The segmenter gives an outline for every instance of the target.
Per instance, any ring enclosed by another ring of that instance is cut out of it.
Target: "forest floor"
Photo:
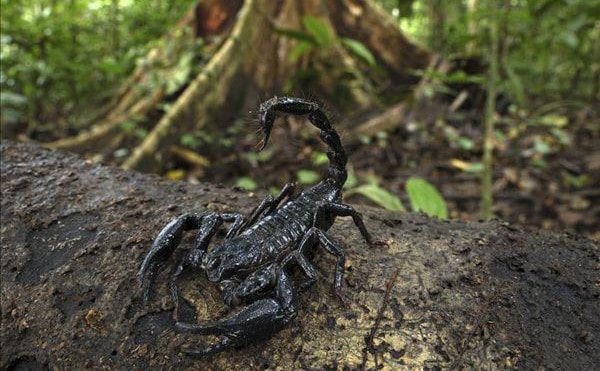
[[[493,186],[495,216],[503,220],[551,230],[562,230],[583,234],[596,240],[600,239],[600,128],[600,120],[592,110],[580,110],[562,115],[538,114],[536,119],[516,114],[500,118],[496,128]],[[410,206],[403,186],[411,175],[425,178],[439,189],[446,200],[451,218],[478,220],[480,209],[480,178],[476,163],[481,161],[482,126],[481,121],[482,113],[477,110],[450,112],[442,104],[427,106],[426,112],[414,113],[412,121],[402,124],[394,131],[365,143],[348,146],[350,170],[355,174],[358,184],[364,184],[370,176],[376,178],[379,185],[398,195],[406,207]],[[187,172],[187,180],[231,184],[242,176],[254,179],[257,189],[282,188],[283,182],[296,180],[298,169],[306,169],[320,172],[324,165],[317,165],[315,154],[322,149],[317,136],[306,132],[304,123],[289,119],[290,125],[276,125],[270,144],[265,153],[257,154],[256,150],[259,137],[247,129],[248,135],[241,141],[239,135],[231,138],[235,141],[228,153],[211,159],[211,166],[203,170]],[[344,140],[345,120],[334,117],[334,121]],[[367,199],[354,195],[349,200],[353,203],[370,203]]]

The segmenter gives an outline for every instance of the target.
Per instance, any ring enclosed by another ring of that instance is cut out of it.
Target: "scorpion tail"
[[[316,127],[320,130],[320,138],[329,148],[327,155],[330,162],[325,178],[333,180],[336,184],[343,185],[347,178],[347,173],[346,169],[347,157],[338,134],[331,125],[323,109],[315,103],[301,98],[291,97],[274,97],[260,105],[259,112],[259,122],[262,128],[263,134],[263,140],[260,150],[264,149],[268,142],[274,121],[278,112],[302,116],[308,116],[308,120]]]

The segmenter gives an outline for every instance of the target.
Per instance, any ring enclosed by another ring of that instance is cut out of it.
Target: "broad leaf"
[[[319,174],[317,172],[310,170],[302,169],[297,172],[297,175],[298,183],[303,184],[312,184],[317,182],[320,178]]]
[[[397,211],[406,211],[399,198],[395,195],[389,191],[383,188],[376,184],[365,184],[347,191],[346,190],[346,195],[359,194],[367,198],[375,203],[380,206],[388,210]]]
[[[250,191],[254,190],[257,188],[257,184],[253,179],[246,177],[241,177],[237,179],[236,185],[237,187]]]
[[[415,177],[408,178],[406,185],[406,189],[411,205],[413,211],[417,212],[421,211],[430,216],[436,216],[443,219],[449,218],[446,204],[442,196],[436,188],[430,183],[424,179]]]
[[[310,16],[304,16],[303,19],[303,23],[309,33],[314,37],[317,44],[322,46],[326,46],[332,44],[332,38],[330,30],[325,22],[317,18]]]
[[[345,48],[364,61],[370,66],[373,67],[377,64],[374,56],[364,44],[356,40],[347,38],[342,38],[341,41]]]
[[[295,62],[298,58],[307,53],[311,51],[315,45],[315,44],[303,41],[300,41],[292,50],[289,55],[289,61],[291,62]]]
[[[276,28],[275,33],[279,34],[286,37],[300,41],[306,42],[310,44],[316,45],[317,41],[316,43],[315,37],[309,34],[299,30],[291,29]]]

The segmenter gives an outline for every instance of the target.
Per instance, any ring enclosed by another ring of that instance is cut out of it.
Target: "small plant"
[[[353,39],[333,36],[331,31],[326,23],[319,19],[311,16],[304,16],[302,21],[307,32],[293,29],[277,29],[276,32],[282,35],[299,41],[297,45],[290,54],[290,61],[295,61],[300,57],[306,54],[319,49],[326,49],[337,45],[341,45],[347,50],[363,61],[368,65],[372,67],[376,67],[376,61],[373,55],[364,44],[359,41]]]
[[[235,186],[248,191],[252,191],[257,189],[257,182],[252,179],[248,177],[239,177],[237,181]]]
[[[424,179],[416,177],[410,177],[406,184],[406,189],[411,205],[413,211],[417,212],[421,211],[430,216],[436,216],[439,218],[444,219],[448,218],[448,213],[445,201],[439,191],[430,183]]]
[[[307,59],[307,64],[287,81],[283,91],[287,91],[318,81],[320,86],[329,86],[335,81],[336,88],[329,93],[342,102],[344,97],[350,97],[354,94],[351,92],[359,86],[361,90],[373,92],[372,84],[361,69],[349,65],[345,67],[334,61],[339,60],[339,53],[341,49],[346,51],[372,70],[378,69],[376,59],[366,46],[357,40],[337,36],[325,21],[311,16],[304,16],[302,22],[305,30],[287,29],[280,28],[275,31],[281,35],[299,41],[294,49],[290,52],[289,57],[290,62],[295,62],[305,55],[311,54],[311,58]]]
[[[430,216],[435,216],[442,219],[448,218],[448,213],[446,203],[439,191],[430,183],[422,178],[414,177],[410,177],[406,184],[406,191],[413,212],[423,212]],[[369,199],[376,204],[388,210],[395,211],[406,211],[399,197],[388,190],[380,186],[375,178],[371,176],[368,178],[367,183],[350,189],[346,193],[346,195],[358,194]]]
[[[307,185],[310,184],[316,183],[320,178],[319,174],[316,172],[312,170],[300,169],[297,173],[297,179],[299,184]]]

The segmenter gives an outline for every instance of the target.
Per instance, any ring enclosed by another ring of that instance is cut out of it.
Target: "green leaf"
[[[291,29],[276,28],[274,32],[283,36],[303,42],[315,45],[317,44],[315,37],[309,34],[299,30]]]
[[[579,40],[577,36],[573,31],[567,30],[568,31],[564,31],[561,35],[561,37],[564,43],[569,47],[574,49],[578,47],[579,43]]]
[[[312,153],[312,163],[317,166],[322,165],[323,165],[329,162],[329,160],[326,154],[325,153],[316,151]]]
[[[564,130],[560,128],[551,128],[551,132],[553,136],[557,138],[562,145],[569,146],[572,144],[573,140],[571,134]]]
[[[330,30],[325,22],[317,18],[310,16],[303,16],[303,23],[307,30],[314,38],[317,44],[321,46],[326,46],[332,44],[332,38]]]
[[[132,133],[136,127],[137,126],[136,122],[132,121],[123,121],[119,123],[118,126],[123,132],[128,133]]]
[[[463,137],[459,137],[457,141],[460,148],[463,150],[469,151],[473,149],[475,145],[474,146],[474,142],[471,139]]]
[[[342,38],[341,41],[344,47],[347,49],[359,58],[366,62],[369,66],[374,67],[376,66],[376,61],[374,56],[364,44],[356,40],[347,38]]]
[[[410,177],[406,184],[406,190],[411,203],[412,210],[416,212],[421,211],[430,216],[436,216],[443,219],[449,218],[446,204],[442,196],[436,188],[430,183],[424,179],[416,177]]]
[[[367,198],[375,203],[380,206],[388,210],[397,211],[406,211],[399,198],[395,195],[389,191],[383,188],[376,184],[365,184],[347,191],[345,195],[359,194]]]
[[[320,178],[319,174],[317,172],[310,170],[302,169],[297,172],[297,178],[299,183],[302,184],[312,184],[318,181]]]
[[[576,188],[580,188],[584,187],[589,184],[589,180],[590,180],[589,176],[586,174],[576,175],[572,175],[568,172],[564,170],[561,170],[561,175],[564,183],[568,186],[574,187]]]
[[[8,105],[15,106],[22,106],[26,104],[28,99],[24,96],[13,92],[7,91],[3,91],[1,92],[0,93],[0,106],[4,107],[4,106]]]
[[[290,53],[288,58],[290,62],[294,62],[303,55],[310,52],[313,48],[314,46],[315,45],[307,42],[301,41],[294,48]]]
[[[185,147],[192,149],[194,149],[198,147],[198,141],[194,135],[189,133],[187,134],[183,134],[180,139],[180,144]]]
[[[254,190],[257,188],[257,184],[253,179],[246,177],[239,177],[236,183],[236,187],[237,187],[250,191]]]
[[[16,123],[20,121],[24,116],[23,116],[22,112],[19,111],[15,109],[8,107],[2,107],[2,110],[0,111],[0,115],[2,122],[12,123]]]
[[[348,176],[346,181],[343,187],[345,190],[350,189],[354,187],[358,184],[358,181],[354,172],[351,167],[348,171]]]
[[[537,121],[540,125],[552,127],[556,127],[561,128],[567,126],[569,123],[569,119],[566,117],[562,115],[554,114],[549,114],[547,115],[541,116]]]
[[[551,147],[547,142],[540,138],[535,138],[534,141],[534,150],[538,153],[544,155],[552,152],[552,148]]]
[[[169,95],[175,92],[181,88],[186,82],[187,84],[188,79],[191,74],[193,65],[194,55],[191,51],[182,55],[178,62],[176,66],[175,66],[165,74],[169,77],[165,82],[166,86],[166,94]]]

